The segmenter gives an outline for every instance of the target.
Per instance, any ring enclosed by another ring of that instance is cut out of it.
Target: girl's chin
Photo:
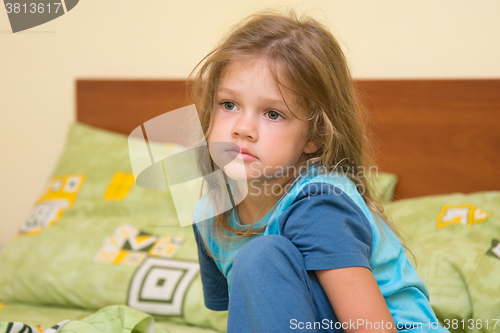
[[[246,182],[248,181],[248,177],[246,169],[244,165],[239,163],[231,163],[225,166],[224,167],[224,171],[227,176],[228,177],[236,181],[242,182]]]
[[[241,170],[241,168],[235,168],[227,167],[227,165],[224,169],[227,177],[239,182],[256,183],[265,183],[269,181],[269,179],[261,177],[260,175],[255,173],[256,172],[251,172],[247,170]]]

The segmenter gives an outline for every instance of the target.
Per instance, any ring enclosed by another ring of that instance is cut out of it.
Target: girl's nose
[[[253,141],[257,140],[258,135],[257,126],[257,120],[253,114],[243,112],[238,118],[235,123],[232,130],[232,136]]]

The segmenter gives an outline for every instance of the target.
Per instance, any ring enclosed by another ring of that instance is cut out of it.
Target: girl
[[[199,92],[197,104],[203,129],[210,148],[209,163],[199,163],[204,175],[211,173],[213,164],[227,156],[241,163],[243,172],[226,170],[228,186],[221,186],[207,179],[209,193],[197,203],[194,231],[197,240],[205,303],[212,311],[228,310],[228,332],[286,332],[294,329],[312,332],[358,332],[447,331],[439,326],[428,300],[428,291],[410,263],[394,228],[370,195],[363,167],[367,164],[366,143],[352,82],[344,56],[338,43],[327,29],[312,19],[299,20],[295,15],[261,14],[248,18],[199,64],[193,91]],[[228,193],[236,206],[212,219],[214,209]],[[208,160],[201,152],[199,161]]]

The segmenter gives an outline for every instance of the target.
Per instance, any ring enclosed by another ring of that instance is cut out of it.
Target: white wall
[[[82,0],[72,11],[55,20],[23,32],[12,34],[6,12],[0,11],[0,248],[11,237],[28,214],[32,205],[40,193],[61,152],[68,124],[74,119],[74,82],[76,78],[185,78],[193,67],[216,43],[229,26],[249,13],[262,8],[290,6],[301,12],[306,12],[328,24],[342,42],[355,76],[359,78],[500,78],[500,2],[495,0],[466,1],[462,0],[351,0],[268,1],[244,0],[146,0]]]

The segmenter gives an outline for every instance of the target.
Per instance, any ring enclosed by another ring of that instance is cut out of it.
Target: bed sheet
[[[155,320],[147,314],[122,305],[107,307],[95,312],[82,309],[45,306],[15,303],[0,303],[0,333],[8,333],[29,332],[30,328],[32,332],[63,333],[113,333],[117,332],[130,333],[217,333],[213,330],[187,325],[179,324],[169,321]]]

